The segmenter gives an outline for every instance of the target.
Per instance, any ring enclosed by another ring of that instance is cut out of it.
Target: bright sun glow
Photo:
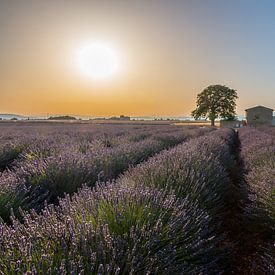
[[[89,77],[96,79],[106,79],[111,77],[118,73],[120,69],[120,59],[118,55],[114,49],[108,45],[104,43],[100,42],[92,42],[85,46],[80,49],[77,54],[77,58],[78,66],[81,72]]]

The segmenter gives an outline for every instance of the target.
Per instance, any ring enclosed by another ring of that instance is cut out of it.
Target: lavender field
[[[275,131],[271,129],[241,129],[237,132],[228,128],[217,129],[209,127],[162,125],[132,125],[34,124],[11,127],[0,123],[0,274],[215,274],[271,274],[275,272],[274,253],[274,228],[275,210],[274,206],[275,166]]]

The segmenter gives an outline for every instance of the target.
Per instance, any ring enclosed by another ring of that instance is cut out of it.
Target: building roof
[[[273,111],[273,109],[259,105],[258,106],[252,107],[245,110],[246,111],[258,108],[265,109],[272,111]]]

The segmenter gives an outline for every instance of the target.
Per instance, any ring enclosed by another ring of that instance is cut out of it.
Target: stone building
[[[249,108],[245,110],[246,112],[246,118],[248,126],[270,126],[272,125],[273,115],[273,109],[262,106],[257,106],[255,107]]]

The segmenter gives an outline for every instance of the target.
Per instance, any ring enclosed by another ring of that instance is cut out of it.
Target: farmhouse
[[[262,106],[257,106],[255,107],[249,108],[245,110],[246,112],[246,116],[247,124],[250,126],[272,126],[273,120],[274,122],[273,113],[273,109]]]

